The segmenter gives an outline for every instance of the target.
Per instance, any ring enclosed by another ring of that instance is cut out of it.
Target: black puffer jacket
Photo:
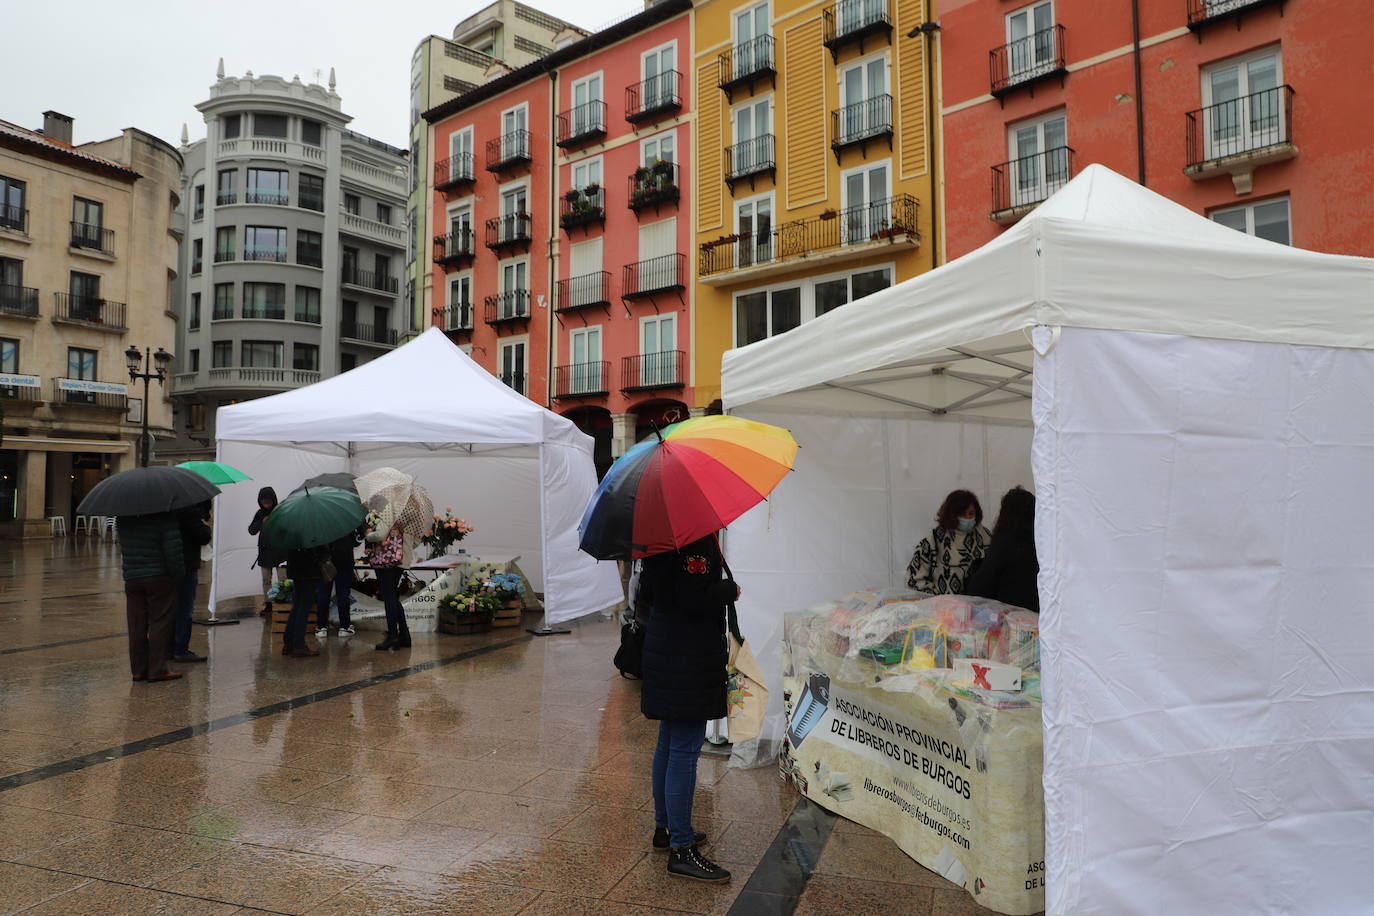
[[[258,535],[258,547],[257,566],[276,567],[287,561],[286,551],[273,548],[268,544],[262,533],[262,526],[268,515],[279,503],[273,487],[263,487],[258,494],[258,509],[249,525],[248,531],[249,535]],[[264,509],[261,504],[265,501],[270,501],[270,508]]]
[[[726,716],[727,673],[726,608],[736,595],[735,583],[724,576],[723,563],[713,537],[706,537],[673,552],[645,558],[639,581],[639,601],[651,607],[643,650],[642,714],[651,719],[703,721]]]
[[[206,522],[209,518],[210,502],[206,502],[176,511],[183,546],[184,562],[186,574],[198,571],[201,564],[201,548],[211,542],[211,531]]]
[[[965,585],[965,594],[989,598],[1007,604],[1039,612],[1038,579],[1038,564],[1033,530],[1017,530],[995,536],[980,565]]]
[[[183,545],[175,513],[160,513],[146,516],[122,516],[116,521],[121,553],[123,579],[130,580],[166,576],[176,580],[182,578],[185,572]]]

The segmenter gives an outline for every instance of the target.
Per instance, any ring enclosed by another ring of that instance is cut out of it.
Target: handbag
[[[327,582],[331,582],[336,578],[338,571],[331,558],[326,558],[319,562],[319,569],[323,580]]]

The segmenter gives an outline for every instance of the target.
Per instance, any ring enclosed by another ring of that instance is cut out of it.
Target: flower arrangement
[[[430,548],[432,558],[444,555],[450,546],[460,541],[474,530],[473,526],[452,514],[452,506],[446,507],[443,516],[435,514],[431,532],[420,539],[420,543]]]
[[[500,607],[501,603],[497,596],[484,590],[475,591],[471,589],[464,592],[448,595],[440,601],[440,606],[461,616],[482,617],[489,621]]]
[[[524,593],[525,587],[522,577],[513,573],[494,574],[488,581],[495,593],[496,598],[503,604],[517,599]]]
[[[270,588],[267,593],[267,597],[269,601],[286,603],[294,600],[294,584],[292,579],[284,579],[279,581]]]

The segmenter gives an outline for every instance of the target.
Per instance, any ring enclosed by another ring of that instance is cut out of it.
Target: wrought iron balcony
[[[435,247],[434,262],[445,267],[456,267],[472,261],[475,256],[474,232],[470,229],[459,229],[444,235],[435,236],[433,242]]]
[[[237,191],[217,192],[216,201],[217,206],[236,204],[238,202]]]
[[[1192,177],[1203,177],[1224,170],[1233,163],[1257,165],[1294,156],[1292,122],[1293,88],[1283,84],[1277,87],[1187,112],[1187,166],[1184,172]]]
[[[242,257],[243,261],[287,263],[287,251],[285,247],[269,246],[245,246]]]
[[[485,315],[485,323],[495,326],[520,321],[527,321],[530,317],[530,292],[525,289],[515,289],[484,297]]]
[[[497,250],[530,244],[532,237],[532,216],[526,212],[516,212],[486,220],[486,247]]]
[[[773,174],[776,168],[774,135],[769,133],[730,146],[725,149],[725,175],[727,184],[733,189],[734,183],[748,177],[752,181],[761,174]]]
[[[737,44],[721,53],[718,58],[718,85],[732,101],[734,89],[746,85],[752,89],[753,81],[763,78],[775,79],[774,48],[773,35],[761,35],[750,40]]]
[[[214,254],[214,263],[220,263],[227,262],[236,260],[236,253],[232,250],[217,250]]]
[[[212,321],[230,320],[235,318],[235,306],[233,302],[221,304],[217,303],[213,306],[211,318]]]
[[[28,210],[17,206],[3,205],[0,209],[0,229],[14,230],[22,233],[27,231]]]
[[[557,281],[557,301],[556,312],[567,313],[590,307],[606,307],[610,301],[610,280],[611,276],[609,271],[601,271]]]
[[[398,278],[350,267],[345,267],[341,272],[341,283],[394,294],[399,292]]]
[[[1188,0],[1188,28],[1196,31],[1209,24],[1230,17],[1239,17],[1245,12],[1276,5],[1281,8],[1287,0]]]
[[[486,170],[494,172],[499,172],[531,162],[531,135],[529,130],[515,130],[486,143]]]
[[[994,49],[990,53],[991,95],[1000,97],[1018,88],[1030,85],[1044,79],[1066,74],[1064,43],[1065,30],[1063,25],[1056,25]]]
[[[648,121],[672,112],[680,111],[682,107],[681,87],[681,73],[676,70],[668,70],[627,87],[625,120],[633,124]]]
[[[852,43],[857,44],[862,54],[866,39],[879,35],[890,38],[892,25],[888,9],[888,0],[839,0],[823,11],[824,24],[823,43],[832,53],[832,58],[837,58],[840,49]]]
[[[395,346],[399,335],[395,329],[375,325],[343,321],[340,325],[340,339],[384,346]]]
[[[582,189],[572,189],[564,193],[560,206],[560,225],[566,230],[599,222],[604,222],[605,217],[604,204],[604,189],[597,185],[591,185]]]
[[[622,357],[621,390],[626,392],[665,388],[680,388],[685,386],[685,351],[672,350]]]
[[[242,311],[242,318],[260,320],[286,320],[286,310],[284,304],[259,305],[245,302]]]
[[[72,221],[70,243],[72,248],[99,252],[106,255],[113,256],[114,252],[114,232],[101,226]]]
[[[676,203],[681,196],[678,181],[678,167],[676,163],[665,161],[659,161],[653,164],[639,167],[629,176],[629,209],[638,212],[646,208],[667,203]]]
[[[472,153],[460,153],[456,155],[436,162],[434,169],[434,185],[436,190],[441,192],[458,188],[475,183],[473,157]]]
[[[570,148],[605,137],[607,130],[607,107],[605,101],[594,100],[574,107],[557,115],[557,145],[561,148]]]
[[[119,332],[126,331],[126,304],[98,297],[76,295],[58,292],[54,294],[56,307],[53,317],[54,321],[79,324],[90,327]]]
[[[555,384],[554,399],[562,399],[606,396],[609,392],[610,361],[594,361],[560,366],[555,367]]]
[[[474,307],[472,303],[461,303],[444,307],[436,308],[431,311],[438,321],[442,330],[452,332],[473,330],[474,322]]]
[[[1018,158],[992,167],[992,206],[991,219],[1002,224],[1013,222],[1057,191],[1072,177],[1074,149],[1063,145],[1032,156]]]
[[[289,192],[285,190],[269,189],[250,189],[245,192],[245,202],[249,204],[268,204],[285,206],[289,204]]]
[[[13,317],[38,318],[38,289],[14,285],[0,285],[0,314]]]
[[[903,194],[835,211],[827,211],[818,216],[789,222],[768,228],[761,233],[738,233],[703,243],[700,247],[698,271],[702,277],[805,258],[866,243],[907,241],[913,244],[919,240],[917,221],[918,204],[914,196]]]
[[[298,242],[296,263],[305,266],[317,267],[322,267],[322,245],[301,243]]]
[[[838,155],[840,151],[850,146],[886,137],[890,145],[893,134],[892,99],[891,95],[883,94],[838,109],[832,112],[831,148]]]
[[[657,293],[684,289],[686,282],[686,256],[680,253],[674,253],[624,265],[621,295],[623,299],[633,299],[651,296]]]
[[[39,376],[23,375],[12,373],[5,373],[0,384],[0,401],[21,402],[28,404],[36,404],[40,402],[41,382]]]
[[[89,407],[119,411],[126,411],[128,406],[126,385],[119,383],[98,382],[91,380],[58,378],[53,378],[52,405]]]

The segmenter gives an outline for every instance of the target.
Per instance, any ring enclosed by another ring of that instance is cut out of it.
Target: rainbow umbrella
[[[720,530],[766,498],[792,468],[798,447],[790,433],[783,428],[729,416],[711,416],[685,420],[634,446],[615,462],[591,499],[579,526],[581,550],[599,559],[631,559],[670,551]]]

